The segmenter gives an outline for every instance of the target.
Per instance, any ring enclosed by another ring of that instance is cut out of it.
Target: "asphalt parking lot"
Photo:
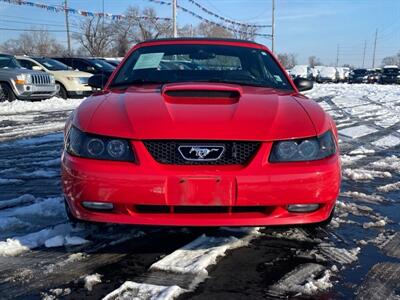
[[[233,299],[306,298],[321,299],[397,299],[400,295],[400,236],[399,232],[400,184],[400,91],[397,86],[327,84],[317,86],[308,94],[335,118],[339,129],[343,172],[343,182],[332,224],[327,228],[238,228],[202,229],[119,226],[88,226],[74,227],[69,224],[65,215],[60,187],[59,167],[62,144],[62,124],[69,113],[80,101],[47,100],[36,109],[33,103],[0,103],[0,291],[7,291],[0,298],[11,299],[124,299],[135,296],[141,299],[156,297],[167,299],[211,299],[222,297]]]

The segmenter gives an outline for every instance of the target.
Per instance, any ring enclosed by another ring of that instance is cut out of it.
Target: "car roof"
[[[256,42],[249,40],[240,39],[228,38],[203,38],[199,37],[195,38],[191,37],[180,37],[178,38],[168,38],[152,39],[141,42],[136,45],[139,45],[157,42],[168,42],[185,41],[189,42],[194,41],[192,42],[201,41],[206,41],[221,42],[222,45],[225,42],[244,43],[249,44],[253,44],[256,46],[264,46]]]

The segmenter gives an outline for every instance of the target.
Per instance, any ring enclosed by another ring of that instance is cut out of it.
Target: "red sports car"
[[[312,82],[304,79],[291,80],[277,60],[265,46],[253,42],[221,39],[167,39],[143,42],[134,47],[104,85],[104,79],[100,74],[90,78],[90,85],[104,90],[85,100],[67,121],[65,132],[65,148],[62,155],[62,182],[68,215],[74,220],[117,223],[178,226],[252,226],[294,224],[325,224],[331,220],[339,191],[341,176],[336,127],[332,119],[318,104],[298,92],[312,88]]]

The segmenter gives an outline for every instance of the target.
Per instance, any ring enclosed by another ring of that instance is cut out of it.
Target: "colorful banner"
[[[226,18],[215,13],[209,10],[197,2],[193,0],[187,0],[191,3],[209,15],[210,15],[227,23],[229,23],[235,25],[242,26],[250,28],[270,28],[273,26],[271,25],[264,25],[250,24],[236,21]]]
[[[196,13],[182,6],[177,4],[177,8],[178,8],[183,11],[204,22],[220,27],[232,32],[245,35],[250,33],[247,31],[233,28],[220,23],[215,22],[203,17]],[[170,4],[172,3],[161,0],[147,0],[147,1],[155,3],[162,5],[172,5]],[[271,34],[255,33],[252,35],[256,36],[268,38],[271,38],[272,36]],[[250,29],[254,28],[254,27],[250,26],[252,25],[244,24],[239,25]]]
[[[127,17],[124,15],[117,15],[108,13],[98,12],[95,13],[86,11],[69,8],[67,7],[50,5],[32,2],[31,1],[15,0],[0,0],[0,2],[17,5],[25,6],[34,7],[47,10],[53,12],[64,12],[66,11],[71,14],[77,14],[86,17],[102,17],[109,18],[115,20],[125,19]],[[163,20],[172,20],[169,18],[157,17],[139,16],[138,18],[142,19]]]

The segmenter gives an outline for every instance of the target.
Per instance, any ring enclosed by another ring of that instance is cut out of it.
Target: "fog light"
[[[95,210],[112,210],[114,207],[112,203],[98,202],[88,201],[84,201],[83,203],[82,201],[82,206],[88,209]]]
[[[290,212],[312,212],[317,210],[321,206],[318,204],[292,204],[294,205],[289,205],[287,206],[287,210]]]

